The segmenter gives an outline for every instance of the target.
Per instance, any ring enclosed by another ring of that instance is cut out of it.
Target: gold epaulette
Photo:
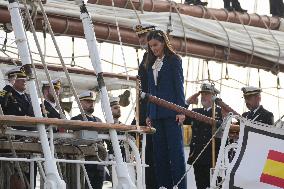
[[[1,92],[0,90],[0,97],[4,97],[6,95],[7,91],[6,90],[2,90]]]

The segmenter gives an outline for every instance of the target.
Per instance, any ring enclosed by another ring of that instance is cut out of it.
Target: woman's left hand
[[[180,123],[181,125],[183,123],[185,119],[185,115],[181,114],[180,115],[176,115],[176,121]]]

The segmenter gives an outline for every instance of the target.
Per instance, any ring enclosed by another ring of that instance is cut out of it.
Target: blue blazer
[[[185,102],[184,89],[183,85],[184,81],[182,65],[182,60],[176,55],[172,55],[170,56],[164,57],[162,67],[158,74],[157,83],[157,87],[155,84],[152,66],[149,65],[148,70],[148,92],[152,95],[183,107],[185,107]],[[147,114],[150,119],[155,119],[174,118],[178,113],[174,111],[158,106],[152,103],[148,103],[148,112]]]

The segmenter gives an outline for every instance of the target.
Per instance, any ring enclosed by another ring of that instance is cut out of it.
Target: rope
[[[125,56],[124,52],[123,47],[121,36],[118,22],[116,14],[116,9],[114,5],[114,0],[112,0],[112,8],[114,12],[116,26],[118,34],[119,39],[119,43],[121,50],[124,66],[126,77],[127,77],[126,80],[129,81],[129,76],[127,67],[126,62]],[[135,103],[133,99],[132,93],[130,93],[130,98],[133,105]],[[131,90],[130,86],[129,85],[129,90]]]
[[[28,48],[29,50],[29,54],[30,58],[33,71],[34,76],[36,77],[32,78],[29,79],[35,79],[35,81],[36,87],[39,92],[39,95],[41,102],[44,116],[47,117],[46,111],[44,103],[44,101],[42,93],[40,89],[39,82],[35,66],[33,60],[32,56],[31,51],[30,45],[28,40],[27,41]],[[26,21],[29,26],[29,28],[32,28],[33,26],[33,22],[30,22],[31,16],[30,18],[30,14],[27,8],[26,0],[23,0],[23,1],[25,8]],[[25,31],[24,29],[26,39],[28,39],[27,35],[26,29]]]
[[[183,34],[185,45],[185,56],[187,56],[187,39],[186,35],[185,26],[183,20],[179,11],[177,7],[177,3],[172,1],[170,1],[171,3],[171,7],[173,5],[176,11],[177,12],[180,19],[181,25],[182,23]]]
[[[133,0],[129,0],[126,2],[130,2],[131,5],[133,10],[134,10],[136,16],[138,20],[139,24],[141,24],[141,20],[134,5],[132,1]],[[141,12],[143,15],[143,7],[141,7]]]
[[[258,77],[259,83],[258,81],[259,87],[260,89],[261,87],[261,82],[260,73],[260,69],[258,69]]]
[[[279,73],[277,76],[277,90],[278,104],[278,110],[279,118],[281,116],[280,111],[280,104],[279,91],[280,93],[279,89],[281,88],[280,84]]]
[[[249,63],[245,66],[250,66],[252,62],[254,55],[255,47],[254,42],[251,35],[250,34],[246,27],[243,23],[242,19],[240,17],[238,12],[235,12],[235,13],[237,16],[240,22],[248,35],[251,41],[252,47],[250,60]]]
[[[26,13],[27,18],[29,23],[30,28],[32,31],[34,38],[35,41],[41,58],[44,69],[45,69],[46,75],[48,79],[49,84],[51,87],[52,88],[51,91],[54,98],[57,106],[59,110],[60,116],[62,119],[66,119],[65,115],[63,113],[59,100],[57,96],[52,82],[51,83],[51,78],[48,71],[47,67],[45,63],[44,57],[40,47],[38,39],[36,35],[35,29],[27,7],[26,0],[23,0],[24,5]],[[39,83],[35,66],[32,60],[32,54],[31,54],[29,42],[27,40],[29,51],[29,52],[31,59],[32,66],[35,76],[36,86],[40,96],[44,117],[47,117],[47,112],[45,108],[44,102],[44,98],[41,90],[40,89]],[[56,162],[58,169],[59,175],[63,178],[61,169],[58,162]],[[25,30],[26,39],[27,37],[26,31]]]
[[[248,66],[247,71],[247,73],[246,84],[244,85],[249,86],[250,76],[251,70]]]
[[[66,118],[64,114],[60,105],[60,103],[55,90],[53,84],[51,80],[51,76],[50,75],[46,64],[41,49],[36,33],[32,20],[29,14],[26,2],[26,0],[23,0],[26,13],[27,18],[30,24],[30,28],[32,31],[34,39],[35,40],[38,51],[39,52],[43,67],[45,71],[45,73],[47,77],[51,91],[56,103],[57,107],[58,107],[61,118],[64,119]],[[44,106],[44,102],[43,97],[41,93],[40,91],[40,94],[41,99],[42,103],[43,108]],[[36,82],[39,92],[40,90],[41,92],[38,81],[36,78]],[[33,67],[35,75],[36,75],[36,72],[34,63],[32,62]]]
[[[210,10],[205,7],[203,7],[205,10],[206,8],[206,10],[210,16],[210,17],[214,18],[215,21],[217,21],[217,23],[221,26],[224,31],[226,35],[228,44],[227,43],[227,48],[224,53],[226,62],[230,61],[229,60],[230,54],[231,44],[230,40],[229,35],[226,29],[223,25],[216,17],[214,14],[211,14]]]
[[[72,50],[71,63],[70,62],[71,67],[72,67],[76,66],[74,54],[75,54],[74,51],[74,37],[72,37]]]
[[[167,30],[166,31],[168,36],[173,30],[172,25],[172,15],[171,17],[172,12],[172,8],[171,1],[169,0],[170,5],[169,9],[170,7],[168,21],[167,26]]]
[[[45,24],[43,23],[45,22],[42,22],[43,28],[43,36],[44,48],[43,53],[44,51],[44,60],[45,60],[47,55],[46,54],[46,49],[47,51],[46,44],[46,29],[47,29]]]
[[[221,80],[220,83],[220,87],[219,88],[220,94],[219,95],[221,99],[222,89],[223,80]],[[224,63],[222,63],[221,66],[221,79],[223,76],[223,71]]]
[[[127,72],[128,72],[127,70],[125,56],[123,48],[123,44],[122,43],[120,31],[117,18],[116,13],[116,9],[114,5],[114,0],[112,0],[112,6],[115,16],[115,21],[118,34],[119,39],[119,43],[121,50],[123,61],[126,74],[127,78],[127,82],[129,80],[129,76]]]
[[[275,41],[278,48],[278,57],[276,62],[272,68],[269,70],[274,74],[278,74],[279,72],[279,66],[281,54],[281,49],[280,45],[278,41],[274,35],[271,31],[270,29],[264,21],[262,17],[260,17],[261,20],[265,26],[269,33]]]
[[[213,139],[213,137],[214,139],[216,135],[222,128],[222,124],[214,133],[210,139],[207,143],[203,148],[196,158],[190,166],[186,171],[184,174],[174,187],[178,187],[178,186],[183,179],[184,179],[187,174],[191,169],[193,166],[203,153]]]
[[[113,72],[114,66],[114,53],[115,47],[113,43],[112,48],[112,57],[111,62],[110,62],[112,67],[111,68],[111,72]]]
[[[6,32],[5,31],[5,36],[4,43],[1,49],[3,53],[4,52],[6,51],[8,37],[8,33]]]
[[[233,78],[222,78],[215,80],[210,80],[212,81],[228,88],[239,90],[241,89],[238,87],[233,87],[233,85],[228,85],[221,83],[223,82],[218,82],[224,80],[224,79],[227,80],[231,80],[241,84],[245,86],[246,86],[246,84],[240,81]],[[186,80],[185,82],[195,83],[197,84],[201,84],[203,82],[209,82],[208,79],[199,79],[201,80],[196,79],[198,80],[194,80],[192,81]],[[271,96],[278,98],[277,95],[272,94],[264,91],[261,92]],[[276,88],[277,90],[277,87],[268,87],[266,88],[261,88],[264,89],[271,89]],[[280,99],[284,99],[284,97],[279,97]],[[198,89],[194,90],[197,91],[197,90]],[[282,87],[281,89],[283,89]]]
[[[70,85],[70,87],[77,103],[84,121],[87,121],[86,114],[85,116],[84,111],[80,103],[80,101],[78,97],[72,81],[69,74],[65,64],[58,46],[52,29],[48,19],[45,11],[42,4],[41,0],[38,0],[39,5],[45,22],[47,26],[49,32],[51,36],[52,40],[57,52],[59,58],[63,69],[67,79]],[[54,85],[49,85],[52,86],[51,88],[53,88],[53,86]]]
[[[211,81],[211,77],[209,68],[209,64],[208,60],[205,60],[205,61],[207,65],[207,69],[208,79],[209,83]]]

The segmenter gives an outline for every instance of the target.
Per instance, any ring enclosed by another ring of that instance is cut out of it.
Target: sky
[[[241,88],[246,85],[252,85],[258,87],[259,83],[263,89],[262,98],[262,104],[265,108],[274,113],[275,121],[284,114],[284,91],[282,87],[284,86],[284,80],[283,73],[279,73],[279,89],[277,89],[277,76],[267,71],[250,68],[239,67],[235,65],[228,64],[211,61],[207,62],[201,59],[190,57],[182,57],[183,61],[183,66],[184,76],[188,76],[184,85],[185,89],[186,98],[198,91],[201,83],[208,81],[209,75],[211,80],[214,81],[215,86],[221,91],[220,97],[229,105],[239,113],[247,111],[242,96]],[[121,73],[125,73],[124,62],[120,46],[107,43],[99,43],[100,55],[102,61],[103,71],[108,72]],[[88,56],[88,51],[86,43],[84,39],[76,38],[74,43],[75,61],[75,65],[89,69],[93,69]],[[260,1],[256,0],[239,0],[243,9],[247,9],[249,13],[255,12],[261,15],[269,14],[269,0],[264,0]],[[125,57],[125,61],[129,75],[137,75],[137,54],[135,49],[131,47],[123,47]],[[65,58],[65,64],[71,64],[72,45],[72,41],[71,37],[56,37],[58,43],[62,54]],[[56,52],[52,45],[50,36],[48,36],[46,42],[46,62],[58,63],[60,61],[56,58],[51,58],[47,56],[56,56]],[[122,109],[122,114],[121,121],[125,123],[130,124],[134,116],[133,111],[134,104]],[[208,0],[208,7],[219,8],[223,8],[223,0]],[[100,103],[97,103],[95,114],[103,120],[104,117],[100,107]],[[13,33],[9,33],[8,46],[15,46]],[[5,33],[0,29],[0,44],[3,44]],[[44,48],[44,41],[41,33],[36,33],[40,39],[41,45]],[[30,40],[31,50],[37,52],[34,41]],[[120,94],[125,90],[121,89],[116,91],[110,92],[115,96]],[[75,115],[79,113],[75,103],[74,108],[71,114]],[[144,50],[138,50],[139,59],[142,60]],[[28,38],[32,39],[32,34],[28,31]],[[33,58],[40,60],[39,55],[34,55]],[[10,51],[16,52],[16,49],[9,48]],[[132,100],[135,98],[134,90],[132,90],[133,95]],[[8,53],[13,58],[18,56]],[[0,51],[0,57],[4,55]],[[90,78],[90,83],[93,79],[97,78]],[[112,62],[117,65],[111,65]],[[64,77],[63,72],[61,77]],[[228,77],[230,79],[224,79]]]

